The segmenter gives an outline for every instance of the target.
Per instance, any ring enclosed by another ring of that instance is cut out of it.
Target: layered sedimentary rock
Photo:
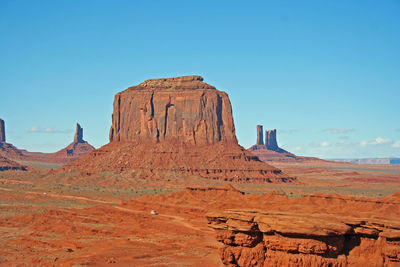
[[[0,142],[6,142],[5,127],[5,125],[4,120],[0,119]]]
[[[297,156],[279,147],[277,141],[277,129],[269,130],[265,130],[265,144],[262,140],[262,136],[263,126],[261,125],[257,125],[257,139],[256,144],[247,149],[255,155],[262,161],[266,162],[273,161],[314,161],[320,159],[308,157]]]
[[[21,170],[26,171],[27,169],[27,167],[14,161],[2,156],[0,156],[0,171],[18,170]]]
[[[213,144],[220,141],[237,143],[230,102],[226,93],[217,90],[212,86],[203,82],[203,78],[198,75],[165,79],[151,79],[117,94],[114,101],[114,111],[112,117],[113,121],[110,132],[110,141],[134,141],[148,139],[156,142],[174,139],[191,144]]]
[[[346,215],[328,214],[312,212],[243,210],[230,210],[223,212],[212,212],[207,215],[209,226],[216,230],[216,239],[225,245],[220,250],[221,261],[227,266],[397,266],[400,262],[400,226],[398,216],[384,216],[362,217],[369,215],[361,212]],[[388,202],[387,206],[392,206],[397,204]],[[368,207],[369,204],[367,200],[363,207]]]
[[[159,79],[151,79],[116,94],[114,101],[114,110],[112,116],[112,125],[110,131],[110,143],[101,148],[90,155],[65,167],[64,170],[80,170],[90,174],[110,170],[120,172],[131,170],[142,170],[153,176],[164,177],[179,175],[193,175],[206,178],[230,181],[257,182],[279,182],[294,181],[294,179],[286,176],[278,169],[262,162],[238,145],[233,121],[231,105],[227,94],[204,82],[201,76],[186,76],[182,77]]]

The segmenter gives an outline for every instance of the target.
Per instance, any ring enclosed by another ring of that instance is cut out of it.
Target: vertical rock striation
[[[265,133],[265,144],[266,148],[270,150],[277,151],[280,149],[277,144],[276,137],[276,129],[272,130],[267,130]]]
[[[88,156],[65,167],[64,170],[78,169],[87,173],[94,173],[111,171],[122,172],[134,170],[142,171],[152,178],[181,177],[196,176],[216,180],[246,182],[294,182],[294,178],[285,176],[279,169],[264,163],[239,146],[236,138],[231,105],[229,98],[227,94],[204,82],[201,76],[186,76],[174,78],[151,79],[116,94],[114,100],[114,107],[109,137],[111,142]]]
[[[85,142],[83,140],[83,128],[79,125],[81,124],[77,123],[75,136],[74,137],[74,142],[77,143],[81,143]]]
[[[228,96],[225,92],[218,91],[214,87],[203,82],[203,78],[199,76],[185,76],[176,78],[158,79],[150,79],[138,85],[116,94],[114,102],[114,111],[112,115],[112,125],[110,131],[110,142],[117,141],[129,141],[150,140],[157,142],[174,139],[178,139],[183,142],[193,144],[214,144],[221,141],[237,143],[233,121],[231,106]]]

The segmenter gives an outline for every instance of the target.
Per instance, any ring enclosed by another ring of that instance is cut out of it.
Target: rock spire
[[[5,125],[4,120],[0,119],[0,142],[6,142],[5,127]]]
[[[263,126],[261,125],[257,125],[257,140],[256,145],[264,145],[263,138]]]
[[[265,145],[267,149],[276,151],[276,150],[280,149],[279,148],[277,144],[276,137],[276,129],[272,129],[274,130],[267,130],[265,133]]]
[[[81,124],[77,123],[76,130],[74,138],[74,142],[77,143],[81,143],[85,142],[83,140],[83,128],[79,125]]]

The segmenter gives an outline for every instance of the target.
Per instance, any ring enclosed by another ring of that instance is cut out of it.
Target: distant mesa
[[[400,164],[400,158],[361,158],[359,159],[332,159],[333,161],[344,162],[352,163],[357,164],[396,164]]]
[[[255,155],[262,161],[266,162],[271,161],[316,161],[314,160],[320,161],[320,159],[311,157],[307,157],[297,156],[279,147],[277,141],[277,129],[269,130],[265,131],[265,144],[263,138],[263,125],[257,125],[257,139],[256,144],[249,148],[248,150]]]
[[[238,144],[235,131],[230,100],[227,94],[204,82],[202,76],[186,76],[173,78],[151,79],[116,94],[114,100],[111,126],[109,137],[111,142],[85,157],[65,166],[62,171],[74,171],[78,170],[89,174],[108,171],[122,172],[141,171],[152,177],[180,177],[193,176],[226,181],[255,182],[290,182],[295,180],[286,176],[278,169],[261,161]]]
[[[83,130],[81,126],[77,124],[74,141],[65,148],[53,153],[30,152],[26,150],[20,149],[9,143],[5,142],[5,126],[4,121],[0,119],[0,155],[6,158],[11,161],[20,161],[25,163],[29,165],[29,162],[40,162],[53,163],[64,164],[75,160],[89,153],[96,149],[87,142],[83,140]]]

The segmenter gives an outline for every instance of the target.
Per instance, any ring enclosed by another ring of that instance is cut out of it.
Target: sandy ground
[[[104,174],[98,177],[79,177],[72,174],[56,174],[51,171],[7,172],[0,173],[0,266],[115,266],[221,266],[218,251],[219,245],[215,239],[213,231],[207,225],[205,214],[211,210],[222,210],[227,208],[256,205],[260,198],[266,203],[259,207],[268,208],[268,199],[274,198],[275,208],[284,207],[288,199],[295,199],[301,196],[315,193],[344,195],[370,198],[383,197],[400,190],[400,166],[392,165],[358,165],[339,163],[314,163],[278,163],[272,164],[288,174],[297,177],[298,184],[249,184],[231,183],[234,187],[247,193],[250,197],[244,202],[236,203],[236,194],[232,197],[212,191],[200,193],[183,189],[187,187],[210,186],[225,186],[225,183],[199,178],[175,178],[147,180],[136,177],[119,177],[112,173]],[[151,215],[150,210],[156,210],[159,215]]]

